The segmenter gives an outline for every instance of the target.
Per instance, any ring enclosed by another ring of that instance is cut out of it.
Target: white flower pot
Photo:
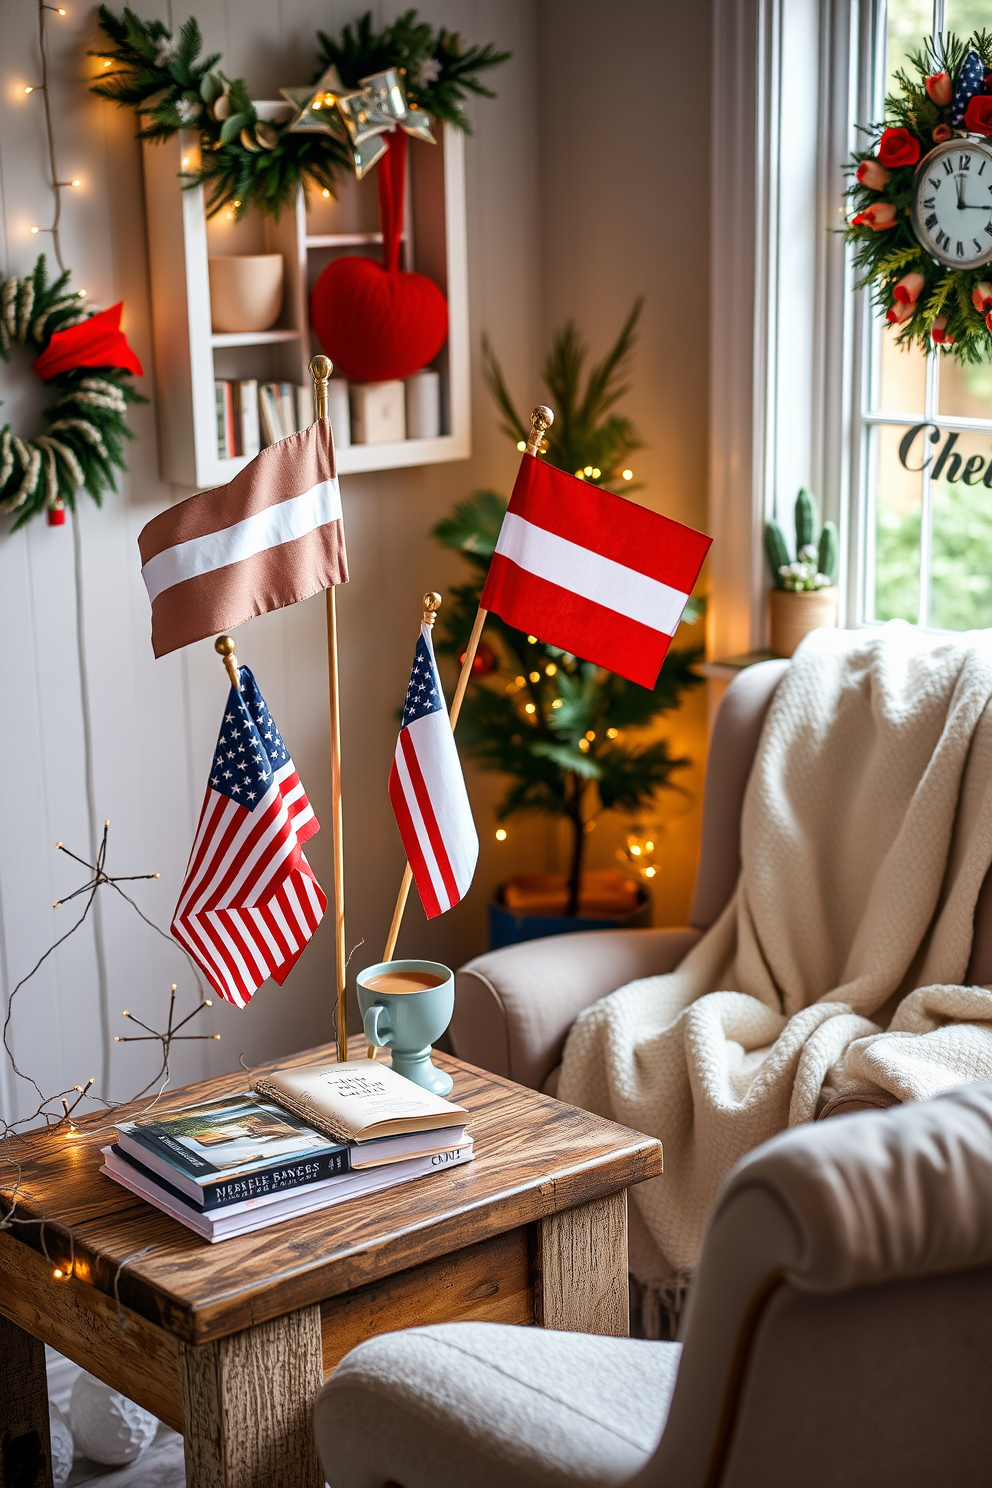
[[[256,332],[270,329],[280,317],[283,300],[284,261],[281,254],[219,256],[208,259],[212,326],[214,332]]]
[[[776,589],[770,590],[770,649],[783,658],[791,657],[803,638],[813,629],[836,626],[838,615],[838,592],[835,585],[815,591],[796,592]]]

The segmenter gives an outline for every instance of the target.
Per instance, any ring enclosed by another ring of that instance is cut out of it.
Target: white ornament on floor
[[[117,1466],[133,1462],[154,1439],[159,1423],[155,1416],[84,1371],[78,1378],[73,1388],[70,1406],[71,1429],[77,1448],[94,1462]]]
[[[68,1421],[57,1405],[49,1401],[52,1474],[54,1488],[63,1488],[72,1468],[74,1455],[74,1443]]]

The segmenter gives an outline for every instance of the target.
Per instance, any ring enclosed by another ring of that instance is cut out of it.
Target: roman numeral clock
[[[939,263],[953,269],[973,269],[992,261],[992,144],[971,138],[966,141],[955,139],[939,144],[928,153],[916,171],[912,217],[914,230],[922,245]]]

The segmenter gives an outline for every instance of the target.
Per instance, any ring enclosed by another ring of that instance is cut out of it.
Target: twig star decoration
[[[61,841],[56,843],[56,849],[62,852],[88,870],[93,876],[91,880],[60,900],[55,901],[53,908],[58,908],[83,894],[89,894],[90,898],[84,911],[84,918],[87,913],[98,888],[104,884],[117,888],[119,883],[160,878],[159,872],[138,875],[116,876],[112,877],[105,872],[105,865],[108,843],[109,820],[105,820],[101,844],[98,851],[96,864],[90,864],[67,848]],[[118,889],[119,893],[137,908],[124,892]]]
[[[141,1035],[115,1036],[115,1043],[150,1041],[158,1041],[162,1044],[163,1054],[167,1059],[171,1044],[177,1040],[220,1040],[220,1034],[182,1034],[178,1032],[202,1010],[212,1006],[212,999],[203,999],[198,1006],[177,1024],[173,1025],[177,984],[172,984],[167,1027],[165,1033],[158,1033],[126,1009],[121,1015],[147,1031]]]

